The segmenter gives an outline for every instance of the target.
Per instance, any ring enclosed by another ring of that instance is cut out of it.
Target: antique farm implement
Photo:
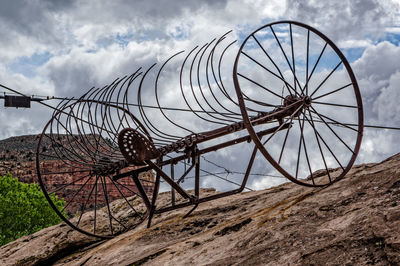
[[[129,76],[124,77],[103,88],[92,88],[79,98],[60,101],[42,132],[37,150],[37,172],[40,184],[51,205],[64,221],[75,229],[88,235],[108,238],[132,228],[147,219],[150,227],[153,215],[189,206],[187,216],[201,203],[244,191],[254,169],[271,169],[270,164],[282,175],[297,184],[314,187],[326,186],[343,178],[353,165],[360,147],[363,130],[363,109],[358,85],[348,61],[334,43],[316,29],[296,21],[280,21],[263,26],[246,37],[239,37],[241,45],[234,41],[228,41],[231,32],[202,46],[197,46],[187,53],[179,52],[171,57],[157,69],[156,63],[145,70],[139,69]],[[211,195],[202,195],[201,188],[205,162],[202,156],[229,149],[220,155],[226,158],[235,158],[244,169],[236,188]],[[171,198],[168,205],[156,205],[161,185],[171,188]],[[64,198],[66,202],[64,209],[60,210],[53,203],[51,193]],[[120,216],[118,206],[113,203],[117,198],[125,206],[128,216]],[[340,169],[333,173],[332,168]]]

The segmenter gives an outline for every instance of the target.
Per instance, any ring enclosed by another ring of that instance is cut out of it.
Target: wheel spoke
[[[343,62],[341,60],[336,66],[328,75],[318,86],[310,96],[311,98],[322,86],[331,76],[338,68]]]
[[[302,134],[302,140],[304,148],[307,164],[309,169],[310,175],[313,185],[315,185],[315,181],[313,175],[310,163],[308,155],[307,148],[304,137],[303,130],[304,132],[305,115],[302,111],[303,116],[301,128]],[[300,125],[300,120],[299,123]]]
[[[49,194],[58,192],[59,191],[71,185],[71,184],[75,184],[74,183],[84,179],[85,178],[91,175],[89,174],[84,176],[83,176],[78,179],[72,181],[72,182],[65,184],[62,185],[64,186],[54,189],[56,190],[52,190],[48,192]]]
[[[81,191],[91,178],[93,176],[89,176],[89,177],[85,182],[75,193],[69,202],[65,205],[61,211],[62,214],[63,212],[73,201],[77,194]]]
[[[326,102],[322,102],[315,101],[311,102],[314,104],[329,105],[334,106],[347,108],[351,108],[358,109],[358,106],[347,105],[332,103]]]
[[[316,128],[314,126],[314,130],[317,135],[322,141],[326,147],[332,155],[336,161],[342,169],[343,171],[344,169],[344,168],[340,162],[337,158],[336,156],[330,148],[329,146],[322,137]],[[306,120],[311,124],[311,123],[306,116]]]
[[[97,182],[97,177],[96,179],[96,183],[94,184],[93,185],[88,197],[83,206],[81,209],[81,213],[76,225],[78,227],[84,212],[87,204],[88,203],[90,198],[91,198],[93,191]]]
[[[112,217],[110,208],[108,198],[108,194],[105,179],[102,175],[100,178],[102,184],[102,188],[104,193],[104,197],[106,202],[108,213],[110,228],[111,234],[114,235],[112,223]]]
[[[332,132],[345,146],[346,148],[350,150],[350,153],[351,151],[353,155],[354,153],[354,151],[344,142],[342,138],[339,137],[337,133],[333,130],[320,114],[311,106],[311,107],[313,110],[319,117],[324,123]]]
[[[330,95],[346,88],[354,84],[352,82],[348,84],[337,89],[332,91],[316,97],[311,100],[316,100],[323,97]]]
[[[291,47],[292,61],[293,70],[294,88],[297,93],[296,84],[296,71],[295,66],[294,49],[293,39],[292,30],[292,24],[289,24],[290,32]],[[302,90],[301,86],[299,89]]]
[[[310,111],[308,108],[309,117],[310,115],[311,122],[310,124],[313,129],[314,133],[318,146],[323,162],[328,175],[329,181],[330,182],[332,182],[331,178],[324,155],[320,144],[319,139],[315,130],[315,125]]]
[[[284,97],[283,97],[276,93],[270,90],[264,86],[253,80],[239,73],[237,73],[237,75],[242,77],[243,78],[260,87],[274,95],[284,100]]]
[[[293,95],[290,89],[292,89],[295,94],[299,95],[295,90],[284,78],[282,73],[280,69],[275,62],[269,55],[267,52],[258,40],[254,35],[252,35],[253,39],[257,42],[258,46],[262,49],[264,53],[275,67],[278,72],[280,76],[279,76],[260,63],[254,59],[249,57],[247,54],[242,51],[241,53],[242,53],[247,56],[252,60],[263,68],[270,73],[285,83],[285,87],[286,86],[288,90],[290,95]]]
[[[328,43],[325,43],[325,44],[315,64],[314,65],[309,77],[307,79],[306,83],[304,87],[307,87],[308,88],[309,81],[311,80],[312,75],[313,75],[316,68],[326,48]]]
[[[144,217],[136,211],[136,210],[130,203],[122,192],[116,184],[116,183],[112,178],[108,177],[117,189],[119,193],[124,199],[132,210],[137,214],[142,217]]]
[[[284,51],[282,46],[279,40],[276,35],[274,30],[273,29],[271,25],[270,27],[272,32],[280,48],[280,49],[282,52],[291,71],[294,76],[295,83],[296,85],[296,81],[300,89],[302,88],[297,78],[289,61],[285,52]]]
[[[356,132],[358,132],[358,130],[353,128],[350,126],[348,126],[353,124],[347,124],[339,122],[338,121],[331,118],[322,114],[318,114],[321,116],[333,122],[333,123],[326,122],[329,124],[342,126],[341,127],[347,128]],[[317,113],[312,110],[310,111],[314,113],[317,114]],[[319,121],[322,122],[324,121]]]

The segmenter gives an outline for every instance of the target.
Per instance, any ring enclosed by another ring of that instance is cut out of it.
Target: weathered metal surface
[[[186,54],[176,72],[178,78],[176,95],[181,97],[180,105],[163,108],[160,97],[163,71],[184,52],[174,54],[155,72],[155,64],[144,70],[140,68],[130,76],[126,76],[103,88],[93,88],[77,99],[66,99],[60,102],[42,133],[37,150],[37,168],[39,180],[47,198],[60,217],[76,230],[89,235],[108,238],[132,228],[147,219],[150,227],[153,214],[193,205],[187,216],[201,203],[238,193],[245,189],[259,152],[278,172],[293,182],[306,186],[319,187],[329,185],[345,176],[352,166],[359,151],[363,129],[363,109],[358,85],[350,66],[343,54],[326,36],[310,26],[295,21],[282,21],[263,26],[246,37],[240,46],[235,45],[236,41],[226,42],[230,32],[202,46],[197,46]],[[202,156],[211,152],[239,145],[252,142],[248,158],[240,158],[248,162],[240,184],[227,179],[229,183],[237,185],[236,189],[205,197],[200,196],[201,174],[204,170]],[[55,206],[50,195],[61,192],[70,193],[66,206],[71,205],[80,198],[78,211],[64,215],[68,207],[61,211]],[[48,182],[48,176],[62,180],[66,172],[47,168],[46,162],[53,159],[62,160],[69,168],[68,175],[73,176],[70,181],[54,186],[54,182]],[[221,75],[225,57],[234,47],[238,48],[233,65],[232,86]],[[132,212],[132,219],[128,221],[117,218],[110,202],[118,198],[126,203],[127,211]],[[170,206],[156,206],[161,180],[171,187],[172,197]],[[150,81],[154,82],[154,95],[155,105],[149,106],[144,103],[148,93]],[[93,209],[91,224],[81,225],[79,220]],[[324,179],[313,176],[313,172],[321,168],[325,169],[328,177]],[[192,189],[182,186],[190,172],[194,177]],[[341,170],[339,174],[331,177],[329,169],[335,164]],[[192,118],[171,115],[171,111],[191,113]],[[157,110],[164,122],[156,122],[150,110]],[[106,229],[97,234],[100,219],[106,219]],[[192,125],[206,124],[209,129],[199,132]],[[345,112],[353,121],[341,120],[340,112]],[[146,179],[141,176],[148,170],[156,176]],[[338,142],[347,153],[335,151]],[[164,124],[172,125],[176,132],[163,128]],[[74,215],[80,217],[74,224],[68,218]],[[185,167],[178,172],[178,165]],[[136,89],[133,96],[129,92]]]

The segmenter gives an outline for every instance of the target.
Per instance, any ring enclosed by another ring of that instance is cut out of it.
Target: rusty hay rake
[[[139,68],[132,75],[117,79],[104,88],[92,88],[79,98],[60,101],[42,132],[37,150],[37,172],[40,184],[50,204],[62,219],[73,228],[88,235],[108,238],[132,228],[147,219],[150,227],[153,215],[192,205],[187,216],[201,203],[238,193],[244,190],[254,168],[273,166],[281,175],[298,184],[313,187],[327,186],[343,178],[353,165],[360,147],[363,130],[363,107],[358,85],[349,63],[335,44],[319,31],[307,25],[293,21],[278,21],[259,28],[246,37],[239,35],[240,47],[230,32],[201,46],[196,46],[191,51],[175,53],[160,66],[154,64],[145,69]],[[243,174],[234,189],[210,195],[202,195],[201,188],[205,170],[203,156],[228,150],[223,156],[235,158],[245,165]],[[172,195],[168,205],[158,206],[157,201],[161,184],[170,187]],[[65,207],[61,210],[54,205],[52,194],[65,198]],[[125,216],[121,216],[118,207],[113,203],[117,198],[124,206]],[[190,189],[186,182],[191,175]],[[228,70],[232,76],[224,75]],[[340,169],[332,173],[333,168]]]

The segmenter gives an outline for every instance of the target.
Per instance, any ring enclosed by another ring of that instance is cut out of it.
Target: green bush
[[[0,178],[0,246],[12,241],[22,236],[31,234],[45,228],[61,222],[59,217],[50,206],[40,188],[37,184],[28,184],[19,182],[17,178],[13,178],[10,173]],[[65,204],[64,200],[59,198],[55,195],[50,195],[57,208],[61,210]]]

